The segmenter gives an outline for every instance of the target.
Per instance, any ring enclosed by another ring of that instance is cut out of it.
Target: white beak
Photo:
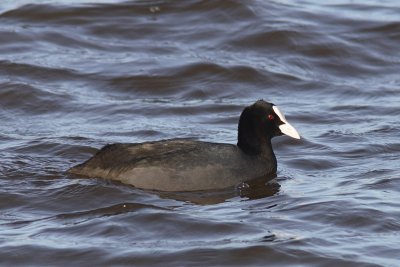
[[[300,136],[296,129],[291,125],[288,123],[285,117],[275,105],[272,108],[276,114],[284,124],[280,125],[279,128],[283,134],[284,134],[291,137],[296,139],[300,139]]]

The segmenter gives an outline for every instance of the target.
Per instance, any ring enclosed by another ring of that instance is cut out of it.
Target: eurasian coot
[[[226,188],[257,177],[276,174],[277,168],[277,163],[271,143],[271,138],[284,134],[300,140],[298,132],[287,122],[284,116],[274,104],[260,100],[245,108],[241,114],[238,126],[238,140],[237,145],[231,144],[206,142],[183,139],[164,140],[152,142],[123,144],[121,143],[106,145],[87,161],[68,170],[69,173],[88,177],[97,177],[119,181],[123,183],[132,185],[138,188],[163,191],[194,191]]]

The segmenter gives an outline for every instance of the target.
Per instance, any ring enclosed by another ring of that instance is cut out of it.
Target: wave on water
[[[400,35],[400,7],[396,1],[301,1],[239,1],[235,0],[191,1],[53,1],[5,0],[0,9],[0,209],[0,265],[9,266],[161,266],[230,266],[234,265],[257,266],[268,264],[276,266],[399,266],[398,246],[400,189],[398,154],[400,67],[399,41]],[[278,160],[278,173],[275,179],[262,179],[215,192],[165,193],[143,190],[106,180],[67,176],[66,170],[90,157],[108,143],[131,143],[173,138],[184,138],[236,144],[238,119],[243,108],[259,99],[264,99],[277,105],[300,133],[302,139],[297,141],[281,137],[273,139],[273,147]]]

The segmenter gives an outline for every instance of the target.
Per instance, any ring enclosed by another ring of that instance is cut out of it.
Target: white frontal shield
[[[274,105],[272,108],[276,114],[284,124],[280,125],[279,128],[283,134],[284,134],[291,137],[296,139],[300,139],[300,136],[296,129],[291,125],[288,123],[285,117],[280,111],[277,106]]]

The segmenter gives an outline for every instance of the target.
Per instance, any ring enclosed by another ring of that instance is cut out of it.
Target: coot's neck
[[[246,117],[246,113],[244,111],[241,116],[239,121],[238,132],[238,141],[237,146],[245,153],[249,155],[262,157],[268,159],[269,161],[276,162],[276,158],[272,147],[271,138],[273,137],[267,135],[258,128],[254,126],[252,120]]]
[[[255,156],[264,157],[268,158],[269,160],[276,161],[276,158],[272,147],[271,138],[267,137],[261,137],[263,138],[257,137],[255,136],[250,133],[241,131],[239,129],[238,137],[238,141],[237,146],[246,154]]]

